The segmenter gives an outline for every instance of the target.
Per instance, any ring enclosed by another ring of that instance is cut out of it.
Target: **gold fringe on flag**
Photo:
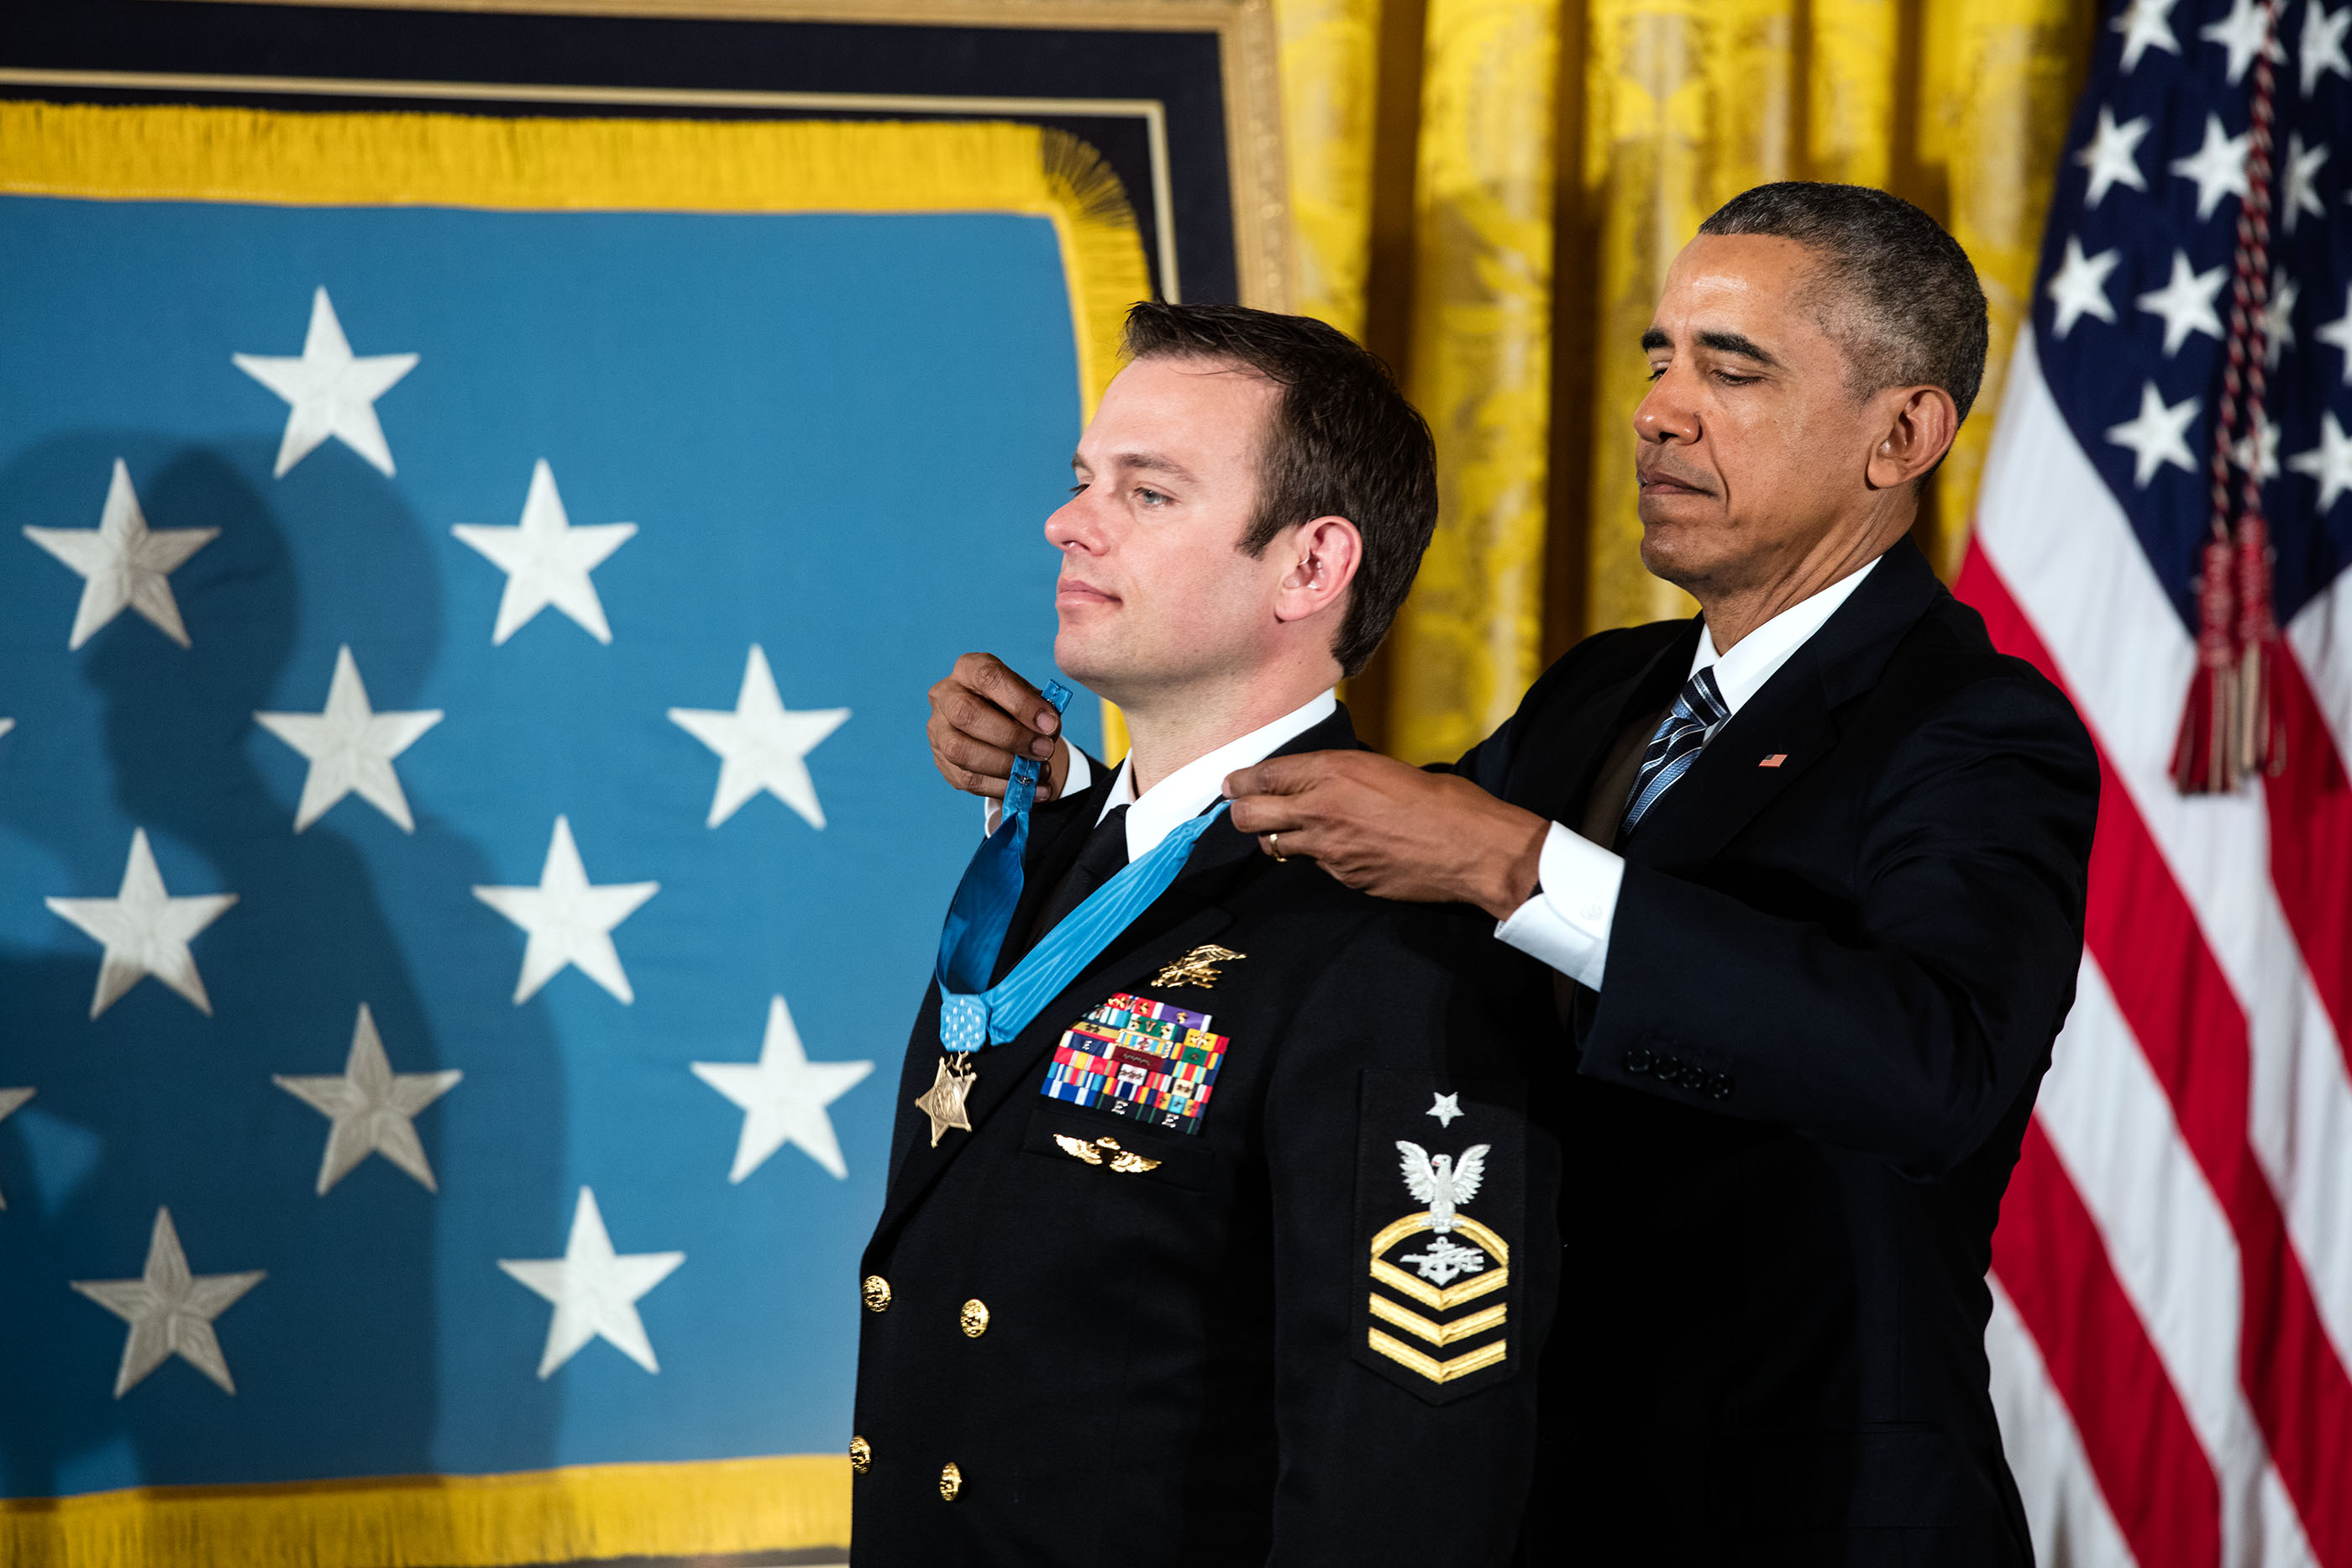
[[[142,1488],[53,1499],[0,1500],[0,1562],[16,1568],[466,1568],[633,1555],[681,1555],[847,1545],[850,1528],[850,1475],[846,1458],[803,1455],[672,1464],[624,1464],[482,1476],[409,1476],[257,1486]]]
[[[875,122],[488,118],[448,114],[297,113],[184,106],[129,107],[0,103],[0,192],[116,201],[206,201],[304,205],[428,205],[526,211],[687,211],[722,214],[1002,212],[1045,217],[1055,225],[1068,285],[1085,416],[1118,369],[1116,350],[1126,308],[1150,293],[1139,226],[1119,180],[1089,145],[1056,129],[1005,122]]]

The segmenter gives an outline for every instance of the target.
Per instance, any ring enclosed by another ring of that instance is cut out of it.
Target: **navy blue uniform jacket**
[[[907,1055],[885,1208],[866,1251],[856,1410],[853,1556],[859,1568],[1157,1568],[1177,1564],[1485,1565],[1509,1561],[1528,1493],[1536,1438],[1535,1366],[1554,1312],[1556,1147],[1528,1131],[1520,1049],[1557,1046],[1549,1011],[1537,1041],[1497,1020],[1528,1018],[1527,998],[1477,979],[1493,925],[1474,912],[1388,904],[1347,891],[1309,862],[1275,862],[1222,819],[1202,836],[1172,887],[1013,1040],[981,1052],[968,1132],[950,1130],[937,1147],[912,1101],[931,1085],[940,1058],[935,987],[919,1012]],[[1123,1036],[1118,1019],[1157,1007],[1206,1019],[1182,1034],[1218,1071],[1198,1122],[1147,1102],[1087,1104],[1049,1094],[1065,1046],[1149,1086],[1153,1051],[1182,1040]],[[1093,826],[1111,779],[1036,810],[1015,933],[1024,933]],[[1410,1185],[1402,1144],[1481,1177],[1445,1231]],[[1344,710],[1283,749],[1354,746]],[[1213,980],[1187,982],[1169,968],[1207,946]],[[1530,965],[1517,977],[1549,1008],[1548,981]]]

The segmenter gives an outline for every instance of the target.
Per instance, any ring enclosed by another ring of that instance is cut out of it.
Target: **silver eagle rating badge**
[[[1401,1140],[1395,1145],[1402,1157],[1402,1176],[1412,1197],[1428,1205],[1432,1230],[1442,1237],[1455,1228],[1457,1206],[1474,1198],[1483,1179],[1485,1161],[1491,1145],[1481,1144],[1465,1150],[1457,1164],[1454,1156],[1441,1153],[1433,1156],[1420,1144]]]

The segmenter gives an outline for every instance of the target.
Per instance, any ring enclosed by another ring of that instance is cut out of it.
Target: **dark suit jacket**
[[[1464,955],[1492,947],[1490,922],[1460,911],[1386,904],[1348,892],[1310,862],[1275,863],[1222,820],[1201,838],[1179,880],[1015,1040],[982,1052],[967,1131],[950,1131],[937,1148],[912,1101],[930,1085],[940,1056],[935,987],[916,1020],[906,1062],[886,1207],[867,1251],[855,1428],[870,1456],[855,1481],[854,1561],[872,1568],[1204,1564],[1493,1564],[1509,1558],[1533,1470],[1536,1361],[1554,1310],[1557,1147],[1528,1133],[1519,1047],[1494,1020],[1528,998],[1496,998],[1460,978]],[[1223,1051],[1197,1132],[1048,1097],[1049,1075],[1067,1030],[1119,995],[1203,1012]],[[1076,857],[1111,783],[1107,774],[1086,794],[1037,809],[1017,934]],[[1483,1179],[1451,1235],[1438,1235],[1403,1176],[1400,1140],[1460,1162],[1486,1144]],[[1162,967],[1208,943],[1229,950],[1212,986],[1163,983]],[[1284,749],[1354,746],[1344,711]],[[977,1338],[962,1325],[973,1301],[988,1313]],[[950,1462],[961,1479],[951,1502],[940,1485]]]
[[[1712,739],[1692,768],[1617,847],[1627,861],[1600,992],[1573,988],[1562,1103],[1564,1307],[1544,1368],[1548,1445],[1535,1521],[1560,1559],[1592,1563],[2028,1564],[2032,1547],[1988,1396],[1986,1268],[2000,1201],[2076,978],[2098,774],[2089,738],[2063,695],[2027,665],[1993,651],[1979,616],[1951,598],[1908,542],[1897,545],[1835,614]],[[1668,706],[1686,676],[1699,626],[1695,620],[1604,632],[1570,650],[1459,769],[1501,798],[1572,825],[1620,733]]]

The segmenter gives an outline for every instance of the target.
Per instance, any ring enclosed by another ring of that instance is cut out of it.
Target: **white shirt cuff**
[[[1084,792],[1091,784],[1091,767],[1084,750],[1065,741],[1068,758],[1068,769],[1061,797],[1066,799]],[[1002,821],[1002,801],[996,799],[983,798],[983,837],[992,834]]]
[[[1496,927],[1496,937],[1597,991],[1605,969],[1609,936],[1625,865],[1622,858],[1556,822],[1549,830],[1539,860],[1539,884],[1536,894]]]

